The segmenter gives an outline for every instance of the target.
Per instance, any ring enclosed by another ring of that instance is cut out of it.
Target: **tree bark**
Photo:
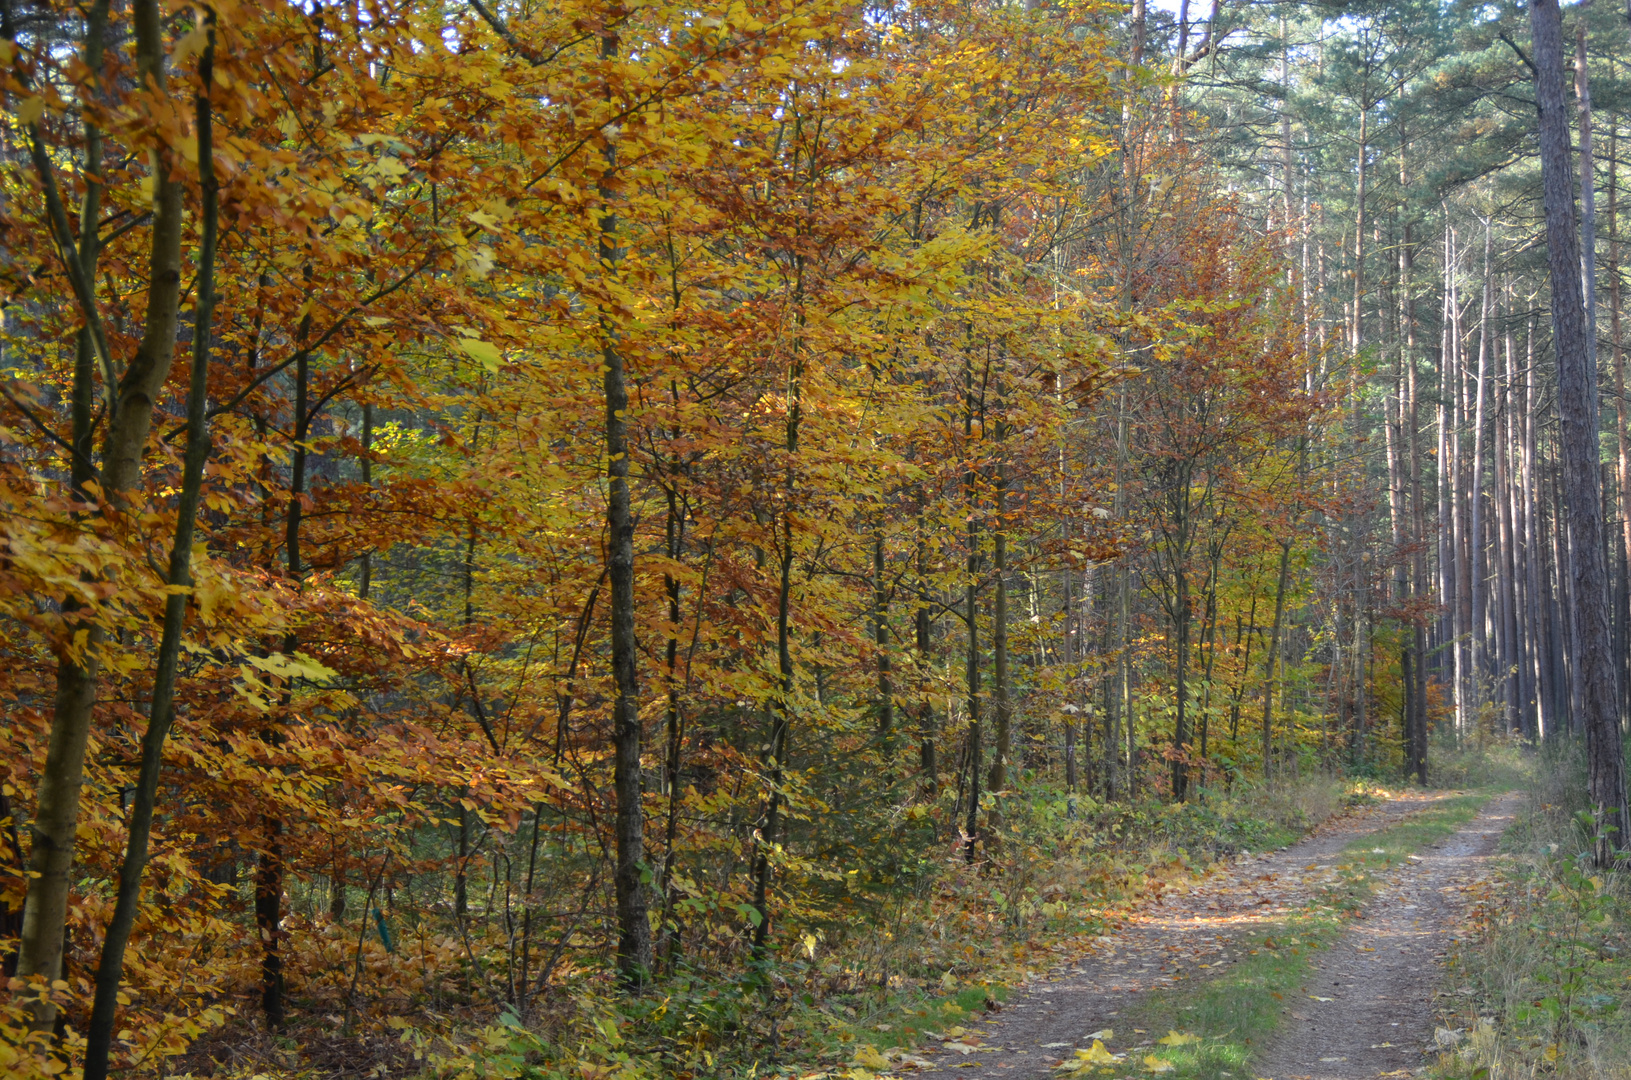
[[[25,902],[16,974],[23,978],[39,977],[48,984],[61,976],[69,890],[69,871],[73,861],[85,757],[96,696],[103,631],[98,625],[76,621],[69,624],[84,633],[84,645],[64,644],[59,652],[52,722],[31,831],[30,879]],[[172,159],[162,141],[155,146],[154,195],[149,258],[149,291],[140,346],[112,394],[114,403],[104,444],[100,478],[106,513],[118,513],[141,480],[141,460],[150,429],[152,413],[173,361],[179,307],[182,185],[172,177]],[[136,43],[136,78],[163,93],[165,86],[161,12],[155,0],[133,0],[130,19]],[[96,3],[87,24],[87,66],[100,75],[108,5]],[[88,329],[99,334],[88,251],[76,257],[66,248],[72,276],[82,279]],[[34,1026],[45,1031],[55,1025],[56,1007],[42,998],[34,1010]]]
[[[1269,650],[1265,660],[1265,668],[1261,730],[1261,744],[1264,778],[1271,774],[1272,748],[1272,707],[1275,684],[1276,663],[1280,652],[1280,638],[1284,609],[1284,602],[1288,579],[1291,541],[1281,541],[1281,552],[1276,590],[1275,607]]]
[[[873,558],[874,642],[876,650],[877,697],[877,718],[879,745],[884,756],[886,768],[892,768],[892,745],[894,733],[894,709],[891,664],[888,648],[888,592],[885,580],[885,543],[881,522],[874,533]]]
[[[918,596],[914,614],[914,649],[918,683],[919,713],[918,721],[920,786],[927,795],[939,791],[938,775],[937,736],[930,669],[932,650],[932,627],[928,603],[927,542],[923,534],[922,500],[920,495],[916,557],[916,576]]]
[[[971,864],[976,858],[981,773],[983,762],[980,699],[981,670],[978,629],[978,576],[979,568],[977,494],[975,460],[973,441],[975,402],[972,362],[966,362],[964,371],[965,427],[964,439],[967,458],[964,480],[968,513],[965,600],[967,628],[967,647],[965,676],[968,714],[968,750],[970,766],[970,789],[965,832],[965,857]]]
[[[213,133],[210,100],[215,48],[215,14],[207,7],[202,11],[207,40],[197,67],[202,92],[196,95],[196,130],[201,191],[200,248],[186,423],[187,443],[167,580],[171,590],[166,600],[147,730],[144,735],[138,778],[130,812],[126,852],[120,869],[115,907],[105,934],[96,976],[83,1073],[85,1080],[106,1080],[125,954],[137,914],[162,763],[163,746],[174,718],[175,691],[187,603],[192,587],[191,558],[204,469],[209,450],[207,378],[213,330],[214,272],[218,222],[218,182],[213,169]]]
[[[1599,865],[1611,864],[1615,850],[1627,840],[1626,779],[1609,642],[1608,585],[1604,563],[1596,414],[1596,374],[1591,365],[1590,320],[1580,286],[1581,251],[1573,217],[1570,136],[1562,79],[1561,11],[1557,0],[1532,0],[1530,7],[1554,336],[1557,351],[1562,460],[1569,529],[1569,556],[1578,651],[1577,678],[1580,684],[1588,751],[1588,791],[1601,825],[1595,853]]]
[[[1471,617],[1469,631],[1471,649],[1470,687],[1480,687],[1490,668],[1488,638],[1486,633],[1488,604],[1485,567],[1484,474],[1486,411],[1492,306],[1491,259],[1492,231],[1490,219],[1485,219],[1485,235],[1483,269],[1483,287],[1481,291],[1478,356],[1474,385],[1473,422],[1473,447],[1468,491],[1469,513],[1468,557]],[[1481,703],[1482,693],[1474,691],[1474,714]]]
[[[643,879],[644,841],[641,762],[643,733],[639,707],[638,654],[635,630],[633,519],[631,511],[627,379],[614,313],[604,305],[599,316],[604,399],[608,489],[606,566],[610,590],[612,669],[615,692],[613,709],[614,789],[616,802],[614,890],[618,931],[617,964],[619,983],[627,990],[640,990],[650,978],[652,954],[647,895]],[[600,204],[598,255],[604,276],[616,278],[621,264],[614,185],[618,165],[616,140],[608,137],[603,152],[603,169],[598,188]],[[606,31],[601,40],[601,59],[610,62],[619,52],[618,36]]]
[[[1007,534],[1004,520],[1006,489],[1005,467],[1000,461],[996,467],[996,479],[994,487],[994,577],[992,642],[993,654],[993,756],[988,778],[988,789],[995,794],[1006,790],[1008,783],[1008,759],[1011,747],[1012,704],[1009,691],[1008,601],[1006,583],[1007,559]]]
[[[1609,238],[1607,276],[1610,300],[1610,341],[1615,392],[1617,467],[1621,524],[1621,545],[1631,555],[1631,434],[1626,397],[1625,354],[1621,334],[1622,310],[1618,232],[1618,124],[1610,125],[1610,144],[1608,178],[1608,228]],[[1631,593],[1631,581],[1622,581],[1620,614],[1631,627],[1631,611],[1626,606]],[[1631,689],[1631,685],[1621,686],[1623,708]]]
[[[1364,238],[1366,223],[1368,128],[1368,103],[1362,94],[1359,124],[1355,210],[1354,263],[1354,282],[1352,304],[1351,351],[1356,358],[1363,344],[1362,319],[1362,306],[1364,294]]]

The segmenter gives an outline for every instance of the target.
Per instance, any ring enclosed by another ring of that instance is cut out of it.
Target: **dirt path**
[[[1272,1080],[1353,1080],[1376,1077],[1422,1066],[1425,1052],[1434,1053],[1432,999],[1438,963],[1461,921],[1461,892],[1478,877],[1520,804],[1522,795],[1513,792],[1486,805],[1477,818],[1390,878],[1379,891],[1362,920],[1357,921],[1338,944],[1321,955],[1318,967],[1306,986],[1306,999],[1295,1004],[1277,1042],[1253,1063],[1255,1075]]]
[[[1238,936],[1263,923],[1279,920],[1306,906],[1316,884],[1327,879],[1341,851],[1352,839],[1383,829],[1402,816],[1446,796],[1424,792],[1336,818],[1293,846],[1268,855],[1244,856],[1187,889],[1171,891],[1135,912],[1118,930],[1097,940],[1089,954],[1015,995],[1001,1013],[983,1023],[978,1041],[967,1038],[927,1049],[939,1068],[956,1067],[962,1077],[1042,1078],[1075,1048],[1091,1046],[1093,1032],[1116,1025],[1118,1014],[1151,990],[1169,988],[1189,978],[1204,978],[1234,958],[1229,948]],[[1302,1080],[1312,1070],[1298,1067],[1279,1073],[1258,1072],[1276,1080]],[[1430,986],[1431,951],[1420,977],[1424,1002]],[[1287,1042],[1286,1061],[1303,1060],[1308,1054]],[[1354,956],[1354,946],[1346,941],[1337,947]],[[1350,1056],[1341,1049],[1320,1056]],[[1331,1072],[1328,1077],[1359,1075]]]

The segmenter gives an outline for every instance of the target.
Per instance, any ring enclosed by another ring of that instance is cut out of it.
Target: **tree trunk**
[[[916,580],[919,594],[914,615],[914,645],[917,670],[919,709],[918,727],[921,786],[925,793],[931,794],[939,791],[938,778],[937,737],[930,670],[932,646],[932,628],[928,604],[927,545],[924,536],[921,508],[918,518],[919,535],[916,556]]]
[[[1485,565],[1484,472],[1486,411],[1492,305],[1491,262],[1492,227],[1490,219],[1485,219],[1483,278],[1480,305],[1479,346],[1472,413],[1474,426],[1470,481],[1468,491],[1470,525],[1469,530],[1468,558],[1471,607],[1470,633],[1471,655],[1470,673],[1472,686],[1479,687],[1490,672],[1489,647],[1486,631],[1488,606]],[[1482,693],[1474,693],[1474,710],[1482,703]]]
[[[17,967],[19,978],[38,977],[49,983],[61,977],[67,911],[84,767],[96,693],[103,632],[97,625],[77,624],[83,645],[64,644],[59,653],[51,729],[31,827],[32,843]],[[162,142],[155,147],[148,300],[140,345],[118,384],[103,450],[100,485],[109,512],[118,513],[124,496],[140,485],[142,456],[151,425],[151,417],[172,363],[179,309],[182,184],[175,177],[170,153]],[[165,85],[161,14],[156,0],[132,0],[131,24],[136,42],[136,78],[163,94]],[[81,299],[89,329],[98,333],[90,250],[74,253],[70,245],[63,255],[86,290]],[[86,65],[100,74],[108,4],[95,3],[87,20]],[[36,1029],[49,1030],[55,1025],[56,1007],[42,998],[33,1012]],[[7,39],[16,36],[8,25]]]
[[[994,581],[992,642],[993,654],[993,756],[988,778],[988,787],[993,794],[1005,791],[1008,785],[1008,759],[1011,747],[1012,705],[1009,690],[1009,655],[1006,575],[1007,567],[1007,534],[1004,521],[1006,488],[1005,466],[1000,462],[996,466],[996,478],[994,494]]]
[[[1176,720],[1175,725],[1171,778],[1173,798],[1180,803],[1187,800],[1188,770],[1185,756],[1189,737],[1187,710],[1187,667],[1191,622],[1188,574],[1181,551],[1175,568],[1176,600],[1174,627]]]
[[[119,874],[115,908],[107,928],[97,970],[83,1074],[86,1080],[106,1080],[125,954],[137,914],[162,763],[163,746],[174,718],[174,697],[187,603],[192,584],[191,565],[194,533],[209,442],[206,413],[208,403],[207,378],[213,328],[214,276],[218,214],[218,183],[213,170],[213,133],[209,91],[213,84],[216,15],[207,7],[202,18],[207,40],[197,65],[201,91],[196,97],[196,131],[202,200],[199,266],[193,324],[192,358],[186,420],[187,444],[167,579],[171,589],[166,599],[147,729],[143,737],[140,767],[130,813],[127,846]]]
[[[1284,609],[1284,602],[1288,579],[1291,541],[1282,541],[1270,644],[1265,663],[1261,733],[1261,743],[1264,777],[1271,774],[1272,748],[1272,707],[1275,684],[1275,667],[1280,651],[1280,638]]]
[[[627,990],[639,990],[649,979],[652,957],[647,895],[643,881],[644,841],[641,762],[643,733],[639,709],[638,657],[635,627],[633,523],[629,482],[628,395],[626,372],[615,317],[608,305],[599,313],[607,459],[607,576],[609,581],[612,666],[615,695],[613,707],[614,787],[616,803],[614,888],[618,931],[617,964],[619,983]],[[613,207],[618,164],[616,139],[608,137],[603,152],[603,168],[597,191],[600,202],[598,252],[602,273],[612,279],[620,273],[619,219]],[[601,57],[608,61],[620,50],[617,35],[607,32],[601,38]]]
[[[1590,320],[1580,288],[1581,251],[1574,224],[1569,163],[1570,138],[1562,80],[1561,12],[1557,0],[1532,0],[1530,7],[1554,333],[1557,352],[1562,451],[1569,530],[1569,556],[1578,647],[1578,670],[1588,748],[1588,792],[1603,827],[1595,851],[1599,865],[1612,863],[1614,850],[1628,840],[1625,770],[1609,641],[1608,586],[1603,554],[1596,420],[1596,374],[1591,364]]]
[[[1076,611],[1073,593],[1074,573],[1068,564],[1062,571],[1062,586],[1065,616],[1062,649],[1064,663],[1073,684],[1081,677],[1078,662],[1078,644],[1085,629],[1076,627]],[[1064,722],[1064,773],[1067,796],[1074,795],[1077,783],[1077,732],[1076,715],[1066,710]]]
[[[981,668],[978,642],[978,576],[979,568],[977,494],[973,441],[975,402],[972,363],[965,363],[964,375],[965,421],[965,449],[969,462],[964,475],[965,495],[968,511],[965,610],[967,624],[966,685],[968,720],[968,744],[970,787],[965,833],[965,858],[971,863],[975,860],[978,835],[978,815],[983,757],[981,742],[980,691]]]
[[[1359,122],[1357,168],[1355,204],[1354,267],[1354,283],[1352,304],[1351,351],[1356,358],[1363,344],[1362,321],[1362,306],[1364,294],[1364,238],[1366,223],[1368,128],[1368,102],[1362,100]]]
[[[1405,402],[1401,417],[1408,446],[1408,473],[1410,516],[1409,539],[1414,549],[1412,563],[1412,590],[1414,598],[1423,598],[1431,593],[1427,569],[1425,511],[1422,473],[1417,363],[1416,308],[1413,288],[1414,242],[1412,221],[1406,216],[1399,256]],[[1423,616],[1418,614],[1411,622],[1411,643],[1406,650],[1414,662],[1402,667],[1411,706],[1407,719],[1405,773],[1425,784],[1427,749],[1427,633]],[[1406,167],[1408,144],[1401,126],[1399,186],[1402,192],[1409,189]]]
[[[1626,397],[1625,355],[1621,334],[1622,304],[1617,223],[1618,212],[1618,127],[1616,123],[1610,127],[1610,145],[1608,179],[1608,229],[1609,237],[1607,279],[1609,286],[1611,351],[1615,391],[1617,464],[1621,525],[1621,546],[1631,555],[1631,434]],[[1631,582],[1622,583],[1621,615],[1631,627],[1631,611],[1626,606],[1631,593]],[[1621,686],[1623,707],[1631,685]]]
[[[885,545],[881,522],[874,534],[873,561],[874,610],[873,614],[877,672],[877,723],[880,748],[884,756],[886,768],[892,768],[892,748],[894,717],[893,689],[891,679],[891,667],[888,646],[888,593],[885,578]]]

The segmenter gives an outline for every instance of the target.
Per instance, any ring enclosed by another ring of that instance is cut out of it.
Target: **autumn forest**
[[[998,983],[1033,956],[1091,937],[1156,875],[1287,842],[1318,821],[1307,792],[1465,787],[1490,753],[1570,772],[1589,858],[1607,874],[1631,832],[1621,735],[1631,711],[1631,473],[1620,134],[1631,136],[1631,8],[1550,0],[1149,0],[335,0],[0,0],[0,1076],[871,1077],[903,1062],[832,1028]]]

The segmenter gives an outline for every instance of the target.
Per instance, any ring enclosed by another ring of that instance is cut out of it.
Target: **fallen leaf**
[[[872,1069],[883,1069],[888,1067],[888,1059],[873,1046],[862,1046],[855,1054],[850,1064],[861,1068]]]
[[[1199,1043],[1202,1041],[1200,1036],[1190,1033],[1182,1033],[1170,1029],[1168,1035],[1157,1040],[1158,1045],[1177,1046]]]

